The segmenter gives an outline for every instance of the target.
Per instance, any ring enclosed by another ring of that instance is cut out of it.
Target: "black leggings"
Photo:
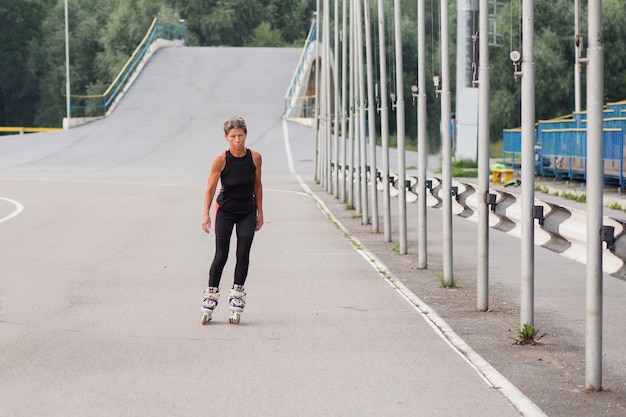
[[[216,246],[215,256],[209,271],[209,286],[214,287],[219,287],[223,271],[228,258],[231,237],[234,225],[236,225],[237,246],[236,253],[236,262],[234,278],[234,284],[243,286],[247,277],[248,272],[250,252],[256,228],[256,212],[254,211],[248,214],[239,215],[226,212],[219,208],[216,213],[215,224]]]

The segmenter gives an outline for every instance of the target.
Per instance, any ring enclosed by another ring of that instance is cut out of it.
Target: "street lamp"
[[[71,103],[70,90],[70,77],[69,54],[69,37],[68,14],[68,0],[65,0],[65,43],[66,65],[66,103],[67,121],[67,125],[63,127],[70,129],[71,110],[70,103]]]

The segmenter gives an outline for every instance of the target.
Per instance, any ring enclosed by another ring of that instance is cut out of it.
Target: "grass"
[[[448,283],[448,280],[447,282],[443,275],[440,275],[439,278],[440,284],[440,288],[457,288],[457,285],[456,280],[453,276]]]
[[[396,242],[394,246],[391,249],[391,251],[395,252],[397,254],[401,253],[400,252],[399,248],[400,244],[399,242]]]
[[[451,171],[451,176],[453,177],[474,178],[478,177],[477,162],[472,160],[466,159],[458,160],[452,162]],[[441,173],[442,171],[441,167],[435,170],[436,173]]]
[[[453,167],[451,173],[452,177],[474,178],[478,178],[478,171],[474,169],[474,170],[455,167]]]
[[[461,160],[456,160],[452,165],[455,167],[457,167],[465,169],[474,168],[474,169],[478,168],[478,162],[470,159],[459,159]]]
[[[560,193],[560,197],[575,201],[582,203],[586,203],[586,194],[582,193],[582,194],[571,193],[567,191],[563,191],[565,192]]]
[[[499,140],[501,141],[495,142],[493,142],[489,144],[489,154],[491,158],[501,158],[503,153],[503,141]]]

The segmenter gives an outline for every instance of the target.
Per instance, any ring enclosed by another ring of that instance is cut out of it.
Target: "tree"
[[[8,125],[27,126],[33,123],[32,111],[26,109],[33,109],[40,97],[36,84],[37,75],[28,64],[31,54],[27,45],[32,39],[42,39],[41,23],[45,16],[45,10],[46,2],[31,0],[18,1],[6,0],[0,0],[0,15],[2,19],[0,34],[0,60],[3,64],[0,69],[0,125],[6,126]]]
[[[271,0],[266,9],[267,16],[265,17],[275,30],[280,31],[281,36],[284,40],[285,44],[300,47],[303,43],[309,29],[309,22],[315,10],[315,2],[306,0]]]
[[[280,47],[284,45],[284,42],[280,31],[273,29],[270,23],[263,21],[253,32],[252,37],[250,41],[246,42],[245,46],[256,47]]]
[[[185,33],[193,46],[303,46],[316,3],[311,0],[113,0],[72,0],[69,7],[70,17],[71,90],[73,94],[102,94],[113,80],[141,40],[155,15],[174,22],[185,18]],[[0,0],[0,62],[11,64],[0,66],[0,124],[58,126],[65,115],[65,73],[64,0]],[[535,2],[535,48],[536,90],[541,99],[536,102],[537,119],[546,119],[571,113],[574,106],[573,73],[575,55],[573,40],[573,8],[570,0]],[[501,138],[502,129],[520,126],[520,82],[514,80],[509,53],[511,48],[521,50],[521,20],[519,3],[506,3],[497,9],[502,22],[511,22],[503,36],[508,47],[491,48],[491,137],[494,142]],[[618,101],[626,98],[626,26],[626,11],[621,0],[603,0],[603,24],[605,67],[605,101]],[[439,40],[440,36],[438,2],[426,1],[426,53],[428,117],[428,131],[431,151],[439,147],[440,101],[435,95],[432,77],[440,72]],[[416,1],[403,0],[403,52],[407,143],[416,142],[416,109],[411,105],[410,86],[416,83]],[[387,1],[384,6],[387,31],[388,86],[391,93],[395,90],[394,2]],[[450,21],[451,78],[455,76],[455,30],[456,0],[449,3]],[[377,3],[370,0],[375,57],[377,54]],[[581,33],[586,40],[586,5],[581,1]],[[390,127],[395,130],[395,113],[390,112]],[[582,84],[584,110],[585,71],[583,67]]]
[[[626,28],[624,24],[626,20],[626,9],[622,0],[603,0],[603,35],[605,43],[604,46],[605,72],[605,100],[608,102],[620,101],[626,99],[626,45],[624,41],[626,38]]]

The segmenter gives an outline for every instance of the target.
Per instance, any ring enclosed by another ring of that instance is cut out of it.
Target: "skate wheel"
[[[232,313],[230,317],[229,322],[232,324],[238,324],[240,323],[240,319],[241,317],[239,313]]]
[[[202,325],[206,325],[211,319],[210,315],[208,313],[204,313],[202,317]]]

